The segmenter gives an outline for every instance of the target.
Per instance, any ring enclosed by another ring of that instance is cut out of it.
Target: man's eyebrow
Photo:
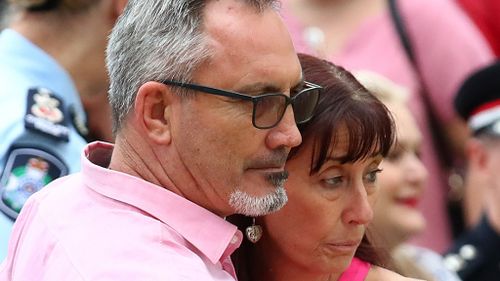
[[[250,94],[255,93],[267,92],[272,93],[279,93],[283,91],[280,87],[268,83],[262,82],[257,82],[257,83],[246,85],[241,88],[239,88],[235,91],[237,92]]]
[[[291,91],[293,89],[295,89],[300,86],[304,84],[305,80],[303,74],[301,74],[301,76],[299,80],[296,84],[291,87]]]
[[[250,93],[248,94],[256,93],[260,93],[264,92],[271,93],[281,93],[285,90],[284,89],[276,85],[264,82],[258,82],[256,83],[247,85],[237,89],[236,92],[243,93]],[[291,87],[291,91],[297,87],[298,87],[304,83],[304,80],[302,75],[301,78],[296,84]]]

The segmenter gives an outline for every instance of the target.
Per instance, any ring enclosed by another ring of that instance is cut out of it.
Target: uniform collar
[[[104,196],[136,207],[169,226],[176,231],[199,250],[214,264],[227,257],[238,248],[242,240],[242,235],[236,226],[226,221],[222,218],[184,198],[164,188],[127,174],[111,170],[101,166],[108,166],[113,148],[112,144],[101,142],[93,142],[85,147],[82,157],[82,171],[84,184]]]

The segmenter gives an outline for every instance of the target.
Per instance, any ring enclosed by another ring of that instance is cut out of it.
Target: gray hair
[[[137,91],[140,86],[148,81],[160,81],[168,79],[184,82],[190,81],[194,72],[200,64],[210,58],[211,51],[203,31],[203,11],[206,1],[200,0],[129,0],[126,9],[117,22],[110,36],[107,51],[107,65],[110,77],[110,85],[109,98],[112,109],[113,121],[113,130],[115,134],[122,128],[125,118],[132,111]],[[261,11],[276,4],[276,0],[244,0],[250,5]]]

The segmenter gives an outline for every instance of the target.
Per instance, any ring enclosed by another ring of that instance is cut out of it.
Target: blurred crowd
[[[397,138],[380,165],[379,188],[367,229],[373,247],[387,252],[392,261],[390,268],[402,275],[427,280],[497,280],[500,275],[500,176],[498,172],[500,161],[500,64],[496,62],[500,54],[500,1],[489,0],[281,0],[280,14],[290,34],[296,52],[312,55],[340,66],[353,73],[357,80],[380,100],[393,115]],[[28,198],[55,179],[80,171],[80,156],[85,146],[92,141],[114,142],[111,113],[112,109],[108,101],[109,81],[105,63],[105,54],[109,34],[127,4],[126,0],[101,1],[79,0],[0,0],[0,110],[2,117],[0,125],[0,260],[6,258],[13,224]],[[283,218],[270,216],[259,223],[272,226],[273,218],[281,223],[295,216],[293,212]],[[312,219],[309,223],[325,223]]]

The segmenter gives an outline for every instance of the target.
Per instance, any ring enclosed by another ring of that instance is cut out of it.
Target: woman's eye
[[[378,172],[379,173],[383,170],[381,169],[376,169],[366,174],[365,178],[367,182],[374,183],[377,181]]]
[[[325,179],[324,181],[327,185],[335,187],[341,185],[343,181],[343,177],[341,176],[335,176],[337,177],[333,177]]]

